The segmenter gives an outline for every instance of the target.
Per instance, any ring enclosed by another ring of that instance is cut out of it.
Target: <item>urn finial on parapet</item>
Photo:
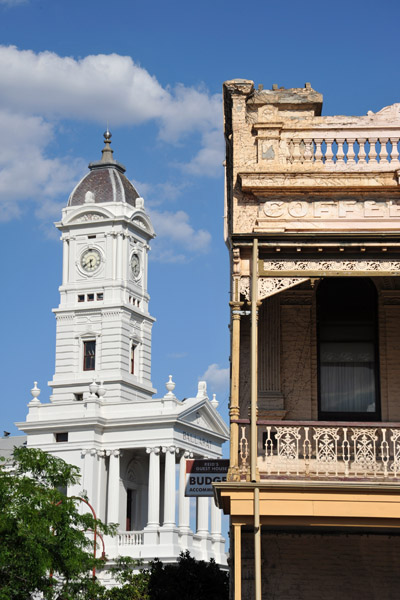
[[[166,383],[165,385],[167,389],[167,394],[163,397],[168,398],[175,398],[175,397],[174,393],[173,393],[176,386],[175,382],[172,381],[172,375],[169,375],[169,379]]]
[[[219,403],[216,398],[216,394],[214,393],[213,393],[212,400],[210,402],[212,406],[216,409],[217,409],[217,408],[219,404]]]
[[[39,396],[41,391],[37,386],[37,381],[34,381],[34,387],[30,390],[31,396],[32,394],[33,399],[31,402],[31,404],[35,403],[36,404],[40,404]]]

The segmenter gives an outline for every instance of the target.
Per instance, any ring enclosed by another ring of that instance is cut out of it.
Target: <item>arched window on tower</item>
[[[379,393],[378,345],[377,334],[378,329],[377,296],[376,288],[370,279],[361,277],[343,278],[326,278],[318,285],[317,296],[318,347],[319,420],[335,420],[372,421],[380,419]]]

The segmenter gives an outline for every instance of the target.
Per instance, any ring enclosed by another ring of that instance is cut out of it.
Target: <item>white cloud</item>
[[[219,129],[204,133],[202,147],[194,158],[189,163],[179,165],[185,172],[195,175],[201,175],[205,174],[212,177],[218,177],[223,173],[222,160],[224,150],[223,145],[223,138]]]
[[[189,217],[187,213],[181,210],[175,212],[151,210],[149,212],[154,227],[160,239],[156,238],[152,245],[152,257],[162,262],[184,262],[192,253],[208,252],[211,240],[211,236],[208,231],[201,229],[195,230],[189,222]]]
[[[169,181],[157,183],[141,182],[137,180],[132,180],[133,185],[141,196],[145,198],[146,206],[152,208],[160,205],[165,201],[176,201],[188,187],[188,182],[175,182]]]
[[[2,137],[0,148],[0,220],[6,220],[16,217],[21,213],[21,202],[34,202],[40,206],[40,217],[53,218],[54,214],[54,199],[61,194],[67,195],[83,172],[83,162],[78,160],[72,161],[46,157],[45,150],[54,137],[54,126],[40,117],[19,115],[0,108],[0,129]]]
[[[1,83],[0,106],[0,129],[2,133],[2,144],[0,150],[0,219],[9,219],[19,215],[24,201],[35,201],[42,206],[36,213],[41,216],[47,215],[58,209],[59,203],[51,205],[51,199],[69,192],[78,178],[85,173],[83,161],[48,157],[47,150],[54,137],[59,119],[77,119],[114,125],[131,125],[153,120],[159,124],[159,139],[166,143],[181,143],[187,135],[195,133],[200,140],[200,146],[193,144],[193,156],[186,165],[175,163],[189,175],[213,176],[220,173],[223,154],[222,136],[220,132],[221,114],[221,94],[210,94],[206,89],[187,87],[181,84],[164,88],[156,79],[129,57],[115,54],[88,56],[78,60],[70,57],[61,57],[52,52],[37,53],[12,46],[0,46],[0,69]],[[185,212],[172,213],[154,213],[160,238],[164,235],[185,248],[200,251],[207,249],[210,239],[209,233],[203,230],[196,231],[189,223]],[[169,183],[154,184],[150,204],[156,207],[162,197],[174,199],[181,193],[184,184],[179,187]],[[185,260],[185,254],[178,255],[166,247],[163,252],[163,260]]]
[[[205,380],[212,391],[223,392],[227,392],[229,385],[229,367],[225,368],[220,366],[216,363],[211,363],[208,367],[204,373],[198,380]]]
[[[27,0],[0,0],[0,4],[4,4],[10,6],[14,6],[22,4],[25,4],[29,1]]]
[[[136,124],[152,120],[158,121],[160,126],[159,133],[161,139],[169,143],[177,142],[190,133],[200,132],[205,149],[211,138],[214,151],[216,147],[211,133],[221,129],[221,94],[210,94],[206,89],[189,87],[179,84],[173,87],[163,88],[154,76],[133,61],[131,57],[116,54],[104,55],[91,55],[78,60],[70,57],[61,57],[52,52],[35,53],[29,50],[20,50],[14,46],[0,46],[0,70],[2,81],[2,91],[0,106],[11,107],[18,112],[40,114],[48,118],[65,118],[82,119],[104,123],[108,121],[111,125]],[[221,151],[219,163],[223,160]]]

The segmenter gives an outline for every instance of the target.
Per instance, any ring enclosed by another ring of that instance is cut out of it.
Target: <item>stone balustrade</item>
[[[258,437],[258,454],[257,463],[261,478],[330,479],[390,481],[400,484],[400,423],[364,423],[284,421],[271,422],[265,421],[257,421]],[[239,445],[240,453],[240,470],[243,478],[247,476],[249,464],[250,428],[247,420],[241,420]]]
[[[278,118],[254,123],[252,129],[257,138],[257,161],[259,166],[268,171],[282,167],[286,170],[297,169],[301,166],[307,171],[378,171],[398,170],[400,166],[400,104],[395,104],[375,113],[360,117],[315,117],[299,119]]]
[[[127,531],[125,532],[119,532],[118,537],[118,542],[119,546],[138,546],[144,544],[144,531]]]
[[[385,135],[378,138],[371,135],[367,132],[361,135],[352,134],[344,136],[343,132],[333,137],[331,132],[310,132],[309,136],[305,135],[301,138],[289,138],[285,140],[287,152],[286,160],[288,164],[322,164],[327,167],[351,167],[375,169],[399,166],[399,154],[400,150],[399,143],[400,137],[398,133],[389,137]]]

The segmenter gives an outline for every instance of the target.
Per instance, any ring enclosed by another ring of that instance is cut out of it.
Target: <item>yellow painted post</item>
[[[239,403],[239,379],[240,357],[240,312],[241,302],[231,302],[232,313],[231,326],[231,383],[230,406],[230,465],[228,475],[228,481],[240,481],[239,466],[239,427],[238,423],[232,422],[238,419],[240,414]]]
[[[241,524],[236,524],[236,522],[233,526],[234,534],[234,600],[241,600],[242,596],[242,581],[241,558]]]
[[[251,481],[256,482],[258,478],[257,473],[257,411],[258,389],[258,375],[257,370],[258,366],[257,345],[258,330],[257,323],[258,295],[258,240],[256,237],[253,242],[251,281],[251,414],[250,418],[251,422],[250,429],[251,427],[250,460],[250,477]]]
[[[255,600],[261,600],[261,554],[261,538],[260,515],[260,505],[259,494],[260,490],[257,486],[254,490],[254,563],[255,585]]]

